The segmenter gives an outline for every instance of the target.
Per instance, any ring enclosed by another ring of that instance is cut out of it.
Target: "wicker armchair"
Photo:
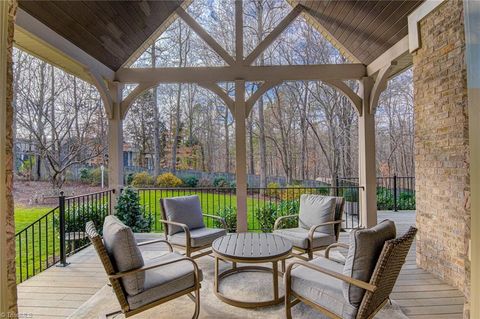
[[[373,264],[373,273],[369,276],[369,280],[361,280],[347,275],[344,266],[328,259],[330,250],[335,247],[349,247],[344,244],[334,244],[326,250],[325,258],[318,258],[310,262],[300,261],[295,261],[288,267],[285,278],[285,304],[286,318],[291,319],[291,307],[302,302],[316,309],[328,318],[349,319],[363,319],[372,318],[387,302],[404,263],[417,231],[416,227],[412,227],[401,237],[385,241],[378,259]],[[352,297],[352,289],[357,289],[356,295]]]
[[[323,250],[333,243],[337,242],[340,234],[345,202],[343,197],[333,197],[317,195],[302,195],[300,201],[300,211],[298,215],[289,215],[280,217],[275,221],[273,233],[291,241],[295,250],[300,253],[291,253],[295,256],[307,261],[312,259],[315,251]],[[302,215],[314,215],[321,211],[322,207],[316,209],[305,211],[304,204],[309,198],[320,199],[335,199],[335,206],[334,215],[327,218],[318,223],[301,227],[300,223],[298,228],[283,229],[280,227],[283,221],[290,219],[302,219]],[[324,229],[329,226],[332,230],[330,235],[320,230]],[[308,258],[302,255],[308,254]]]
[[[200,310],[200,293],[202,274],[195,262],[191,259],[174,252],[170,244],[164,240],[154,240],[137,244],[135,248],[156,243],[164,243],[168,245],[170,253],[159,257],[155,262],[147,263],[139,268],[133,269],[126,271],[117,271],[118,266],[111,258],[109,254],[102,238],[98,233],[93,222],[89,221],[86,225],[86,232],[96,251],[108,276],[108,278],[120,305],[121,310],[108,314],[102,315],[105,317],[120,313],[124,313],[125,317],[129,317],[179,297],[186,295],[192,299],[195,303],[194,319],[198,318]],[[147,281],[150,281],[149,288],[143,289],[139,294],[132,296],[127,293],[124,280],[132,280],[132,275],[135,280],[141,277],[145,280],[145,287]],[[164,277],[161,282],[155,286],[151,285],[160,277]],[[158,276],[158,271],[162,272],[162,276]],[[178,282],[178,285],[170,285],[174,282]],[[195,291],[195,295],[191,294]]]
[[[224,219],[218,216],[204,214],[202,211],[200,201],[197,195],[191,196],[181,196],[177,197],[160,199],[162,218],[160,221],[164,226],[165,237],[171,245],[185,250],[185,255],[194,259],[213,253],[211,249],[192,255],[192,253],[210,248],[214,240],[227,234],[227,225]],[[205,227],[203,219],[205,217],[215,219],[221,224],[223,228],[209,228]]]

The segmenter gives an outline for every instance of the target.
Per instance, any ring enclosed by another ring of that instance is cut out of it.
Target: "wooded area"
[[[265,186],[266,176],[286,176],[290,184],[297,180],[357,176],[358,149],[357,134],[357,111],[343,94],[322,82],[285,82],[273,88],[257,101],[248,119],[247,128],[248,173],[261,175],[261,185]],[[35,177],[39,178],[43,160],[46,173],[58,187],[65,178],[67,169],[77,163],[102,164],[107,143],[105,115],[99,95],[92,86],[23,52],[15,50],[15,97],[17,145],[25,143],[31,144]],[[153,160],[154,175],[158,175],[160,168],[201,170],[211,172],[234,172],[235,166],[234,120],[229,110],[218,96],[206,89],[193,84],[164,84],[147,91],[134,101],[124,123],[124,140],[138,152],[135,165],[145,167],[149,158]],[[376,116],[377,140],[377,163],[378,175],[413,175],[413,95],[411,71],[407,71],[390,81],[387,89],[381,96]],[[315,29],[300,16],[255,60],[254,65],[297,65],[350,63]],[[223,65],[222,59],[181,20],[177,19],[160,37],[131,67],[175,67]],[[277,25],[292,9],[284,0],[245,0],[244,23],[245,55],[249,54]],[[225,2],[193,1],[186,11],[230,54],[235,53],[234,18],[234,5]],[[246,97],[250,96],[262,83],[247,83]],[[234,96],[233,83],[219,83],[230,97]],[[358,84],[349,80],[348,85],[356,91]],[[124,97],[135,87],[126,86]]]

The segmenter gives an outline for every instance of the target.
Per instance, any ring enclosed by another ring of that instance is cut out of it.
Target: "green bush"
[[[227,230],[230,234],[236,232],[237,228],[237,212],[236,208],[232,207],[224,207],[224,208],[217,211],[216,215],[220,217],[224,218],[225,221],[227,225]],[[222,228],[223,226],[220,221],[214,220],[214,226],[218,228]]]
[[[304,194],[311,194],[316,193],[314,189],[304,187],[296,185],[290,185],[286,187],[288,188],[279,190],[280,194],[280,198],[283,200],[299,200],[301,195]]]
[[[316,189],[316,193],[319,195],[328,196],[330,195],[330,189],[327,187],[320,187]]]
[[[268,233],[272,232],[274,224],[277,218],[283,216],[290,215],[294,215],[298,214],[299,208],[299,200],[291,200],[289,201],[282,201],[278,204],[274,203],[268,203],[264,206],[256,209],[256,217],[259,222],[261,231]],[[293,228],[298,226],[298,219],[293,218],[289,218],[282,222],[281,227],[286,228]]]
[[[148,232],[151,230],[152,222],[152,216],[149,214],[145,214],[145,210],[140,204],[140,198],[138,193],[133,187],[127,186],[122,192],[118,199],[117,205],[115,206],[116,212],[116,216],[126,225],[132,228],[132,232]]]
[[[85,183],[89,183],[91,180],[91,169],[89,168],[84,168],[80,169],[80,180]]]
[[[226,188],[230,187],[230,184],[225,177],[216,177],[213,182],[213,186],[217,188]]]
[[[377,209],[382,210],[393,210],[394,206],[393,204],[394,200],[393,193],[390,189],[383,187],[378,187],[377,190]]]
[[[171,173],[165,173],[160,175],[159,175],[156,180],[156,185],[160,187],[162,187],[173,188],[182,186],[183,184],[182,180]]]
[[[153,185],[153,177],[146,172],[139,172],[141,173],[136,173],[133,177],[133,179],[131,185],[134,187],[144,187]]]
[[[358,189],[354,188],[348,188],[343,191],[343,196],[345,200],[345,201],[352,202],[358,202],[359,198]]]
[[[128,175],[127,173],[126,179],[126,183],[127,185],[131,185],[133,181],[134,177],[135,174],[133,173],[129,173]]]
[[[197,186],[199,182],[198,178],[197,178],[194,176],[187,176],[182,178],[183,185],[186,187],[193,188],[197,187]]]
[[[399,210],[414,210],[416,205],[415,196],[412,192],[400,192],[399,197],[397,204],[398,211]]]
[[[66,208],[65,213],[65,229],[66,233],[73,232],[84,232],[86,222],[93,221],[97,229],[101,232],[103,225],[103,221],[105,217],[109,214],[108,205],[95,203],[77,205],[75,202],[73,205]],[[60,224],[59,219],[59,215],[55,215],[55,222],[58,228]]]
[[[269,183],[268,183],[266,192],[265,193],[266,195],[271,197],[278,198],[280,193],[279,190],[280,186],[279,183],[271,182]]]

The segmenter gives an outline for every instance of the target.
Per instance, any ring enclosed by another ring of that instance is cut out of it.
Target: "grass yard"
[[[28,207],[21,205],[17,205],[14,210],[15,222],[15,231],[16,233],[23,229],[50,211],[54,207]]]
[[[161,217],[160,198],[170,197],[192,195],[199,195],[203,212],[207,214],[216,215],[226,207],[232,207],[236,209],[237,205],[236,200],[236,195],[228,190],[225,192],[199,191],[183,189],[174,190],[143,189],[139,191],[140,197],[140,204],[145,207],[146,212],[152,215],[155,221],[154,227],[154,231],[161,231],[162,227],[160,221]],[[249,194],[247,198],[247,207],[248,229],[253,231],[261,229],[254,212],[260,207],[263,207],[270,200],[265,200],[258,194]],[[207,226],[211,227],[213,224],[211,220],[207,219]]]

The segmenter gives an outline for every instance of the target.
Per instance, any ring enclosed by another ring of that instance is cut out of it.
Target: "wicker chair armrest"
[[[222,225],[224,229],[227,229],[227,225],[225,219],[219,216],[212,215],[208,214],[203,214],[204,217],[207,217],[215,219],[221,222]]]
[[[188,261],[192,263],[194,267],[195,280],[197,283],[199,276],[199,270],[198,266],[194,260],[188,257],[184,257],[179,259],[166,262],[153,264],[141,267],[141,268],[134,269],[129,271],[119,272],[115,274],[112,275],[108,275],[109,279],[119,279],[126,276],[132,275],[152,269],[184,261]]]
[[[186,224],[170,221],[160,219],[159,221],[165,224],[169,225],[173,225],[178,226],[182,228],[185,234],[186,240],[185,245],[186,247],[190,247],[191,243],[191,236],[189,228]]]
[[[371,292],[375,291],[377,287],[369,283],[359,280],[352,278],[342,274],[308,262],[301,260],[294,260],[288,267],[286,273],[286,279],[290,288],[291,275],[292,267],[295,265],[300,265],[325,274],[340,280]]]
[[[314,225],[310,228],[308,235],[308,238],[311,244],[313,241],[313,237],[315,233],[317,228],[324,226],[339,224],[343,222],[343,220],[337,220],[335,221],[325,222],[320,224]]]
[[[276,219],[275,223],[274,224],[274,230],[277,230],[279,225],[281,224],[279,223],[283,220],[291,218],[297,218],[300,216],[298,215],[285,215],[287,216],[282,216]]]
[[[329,259],[329,254],[331,249],[339,247],[342,248],[348,249],[349,247],[349,245],[344,243],[335,243],[328,246],[325,251],[325,258]]]
[[[173,248],[172,246],[167,240],[163,239],[158,239],[154,240],[148,241],[138,243],[137,246],[144,246],[157,243],[166,243],[169,248],[170,252],[173,252]]]

